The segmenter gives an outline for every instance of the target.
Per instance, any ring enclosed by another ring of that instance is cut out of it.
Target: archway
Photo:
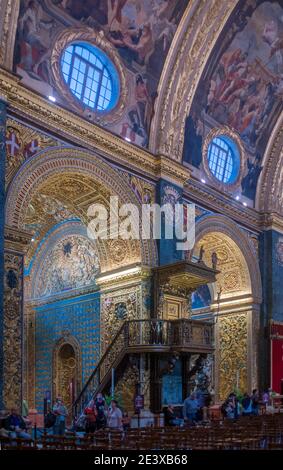
[[[230,392],[236,389],[243,393],[258,387],[258,358],[259,310],[261,299],[261,281],[256,252],[256,240],[252,235],[242,230],[232,221],[224,216],[207,216],[200,220],[196,227],[196,242],[193,256],[198,257],[201,249],[203,253],[203,260],[207,265],[212,266],[212,254],[217,253],[217,268],[220,272],[217,277],[217,282],[212,287],[213,296],[210,308],[215,324],[215,339],[216,343],[215,366],[215,385],[216,399],[224,400]]]
[[[81,355],[80,348],[77,341],[73,338],[67,336],[60,339],[54,347],[53,356],[53,388],[52,393],[53,401],[57,396],[61,396],[69,412],[70,413],[72,404],[77,394],[81,387]]]
[[[124,271],[135,268],[134,277],[129,290],[129,273],[119,285],[119,298],[114,294],[112,304],[115,313],[117,303],[125,302],[129,306],[127,315],[144,316],[142,296],[146,293],[141,287],[142,275],[138,276],[136,267],[156,265],[157,253],[154,242],[145,240],[130,240],[121,238],[92,240],[88,239],[86,228],[89,222],[88,207],[94,203],[98,203],[109,209],[110,196],[118,196],[118,208],[125,203],[132,203],[141,211],[141,201],[129,183],[127,178],[101,159],[90,153],[72,148],[62,147],[42,151],[23,165],[8,189],[6,208],[6,223],[15,230],[23,229],[31,233],[32,240],[25,254],[25,272],[24,283],[25,297],[26,367],[27,375],[25,379],[29,404],[41,409],[43,391],[49,388],[52,380],[51,365],[52,348],[62,333],[76,337],[82,351],[82,383],[86,381],[97,363],[101,350],[104,346],[104,310],[100,311],[100,304],[104,305],[104,291],[96,282],[97,276],[115,272],[115,279],[107,284],[107,298],[115,288]],[[111,339],[119,325],[119,321],[115,321],[107,330],[107,338]],[[59,356],[56,364],[64,364],[63,357]],[[35,356],[40,358],[36,365]]]

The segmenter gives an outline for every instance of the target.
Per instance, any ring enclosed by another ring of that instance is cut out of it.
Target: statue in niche
[[[13,269],[9,269],[6,275],[6,278],[7,284],[10,289],[14,289],[17,288],[18,284],[18,279],[17,275]]]
[[[217,269],[218,257],[216,252],[213,252],[212,255],[211,259],[212,261],[212,267],[215,271]]]
[[[198,263],[204,263],[203,259],[205,252],[204,246],[202,244],[200,250],[199,254]]]

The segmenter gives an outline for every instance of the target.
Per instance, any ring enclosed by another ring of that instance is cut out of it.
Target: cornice
[[[185,188],[184,196],[188,198],[192,202],[197,203],[207,209],[217,213],[224,214],[240,224],[252,230],[261,231],[261,222],[260,215],[256,210],[247,207],[241,206],[239,202],[233,200],[231,196],[221,193],[216,190],[190,178],[185,184]]]
[[[54,134],[67,139],[73,143],[100,154],[117,165],[117,164],[147,176],[155,180],[162,176],[181,185],[188,179],[190,174],[188,170],[181,165],[170,161],[168,157],[160,156],[156,157],[149,152],[125,141],[121,138],[111,133],[65,109],[49,101],[22,85],[19,77],[3,69],[0,69],[0,95],[7,101],[9,110],[13,112],[15,115],[28,120]]]
[[[6,224],[4,233],[5,239],[5,248],[8,249],[22,253],[26,253],[27,250],[29,246],[32,236],[32,234],[26,231],[16,229],[7,225]]]
[[[283,234],[283,216],[277,213],[273,213],[272,212],[268,213],[264,213],[260,214],[261,224],[262,227],[265,231],[270,230],[274,230]]]
[[[124,268],[101,274],[101,275],[97,277],[96,281],[102,292],[106,292],[110,289],[111,290],[115,290],[125,286],[129,287],[140,283],[141,281],[146,280],[150,278],[152,274],[152,269],[146,266],[141,266],[135,265]]]

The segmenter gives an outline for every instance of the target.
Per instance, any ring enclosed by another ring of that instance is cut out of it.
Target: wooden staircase
[[[114,337],[113,340],[106,350],[78,396],[73,404],[73,416],[79,418],[83,413],[85,408],[93,397],[99,392],[101,392],[110,384],[112,369],[117,369],[122,362],[126,355],[132,354],[153,353],[187,352],[192,353],[203,353],[205,354],[214,352],[213,339],[213,323],[187,319],[171,320],[149,319],[135,320],[125,321]]]

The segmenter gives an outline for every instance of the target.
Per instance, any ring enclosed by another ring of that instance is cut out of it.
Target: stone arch
[[[90,240],[87,235],[86,227],[78,220],[64,222],[55,227],[46,237],[42,242],[36,251],[26,270],[25,289],[25,301],[36,300],[47,301],[46,296],[42,295],[42,285],[46,285],[48,281],[53,277],[50,272],[50,267],[56,266],[56,259],[49,262],[50,250],[56,249],[58,242],[62,243],[65,240],[71,240],[75,242],[79,241],[91,251],[92,257],[87,259],[89,270],[89,275],[85,274],[78,286],[72,288],[91,290],[95,288],[94,281],[99,272],[97,247],[100,248],[100,244]],[[76,273],[72,263],[71,275],[75,281]],[[61,299],[64,295],[59,289],[55,294],[60,295]],[[67,290],[64,296],[68,297],[71,293]],[[101,258],[104,253],[100,253]],[[50,274],[47,279],[47,274]],[[91,258],[91,265],[89,262]],[[70,260],[73,261],[71,256]],[[52,281],[56,284],[54,280]]]
[[[98,184],[102,187],[107,189],[111,195],[116,195],[122,203],[130,203],[135,204],[141,211],[141,203],[129,184],[126,180],[120,173],[102,159],[89,152],[71,147],[57,147],[43,150],[37,154],[23,165],[15,176],[8,189],[6,204],[6,221],[7,225],[19,229],[23,227],[23,220],[25,212],[32,197],[41,185],[49,179],[66,175],[76,175],[78,178],[83,177],[92,179],[94,185]],[[147,266],[155,265],[157,261],[157,255],[156,246],[153,241],[143,240],[134,244],[135,240],[133,241],[123,240],[122,242],[128,246],[133,242],[134,249],[141,251],[139,262]],[[113,269],[113,266],[109,263],[103,266],[103,261],[101,265],[103,272]],[[101,251],[105,253],[110,250],[106,239]],[[111,260],[110,255],[106,259]]]
[[[262,171],[258,180],[255,205],[257,210],[263,212],[273,212],[282,215],[283,213],[283,197],[282,193],[283,177],[283,129],[282,125],[283,121],[283,112],[282,112],[277,122],[269,139],[262,162]]]
[[[175,160],[181,161],[184,140],[185,120],[188,114],[200,79],[205,66],[222,31],[228,19],[238,3],[234,1],[227,1],[213,0],[209,2],[190,2],[180,24],[165,63],[159,83],[158,96],[155,105],[155,113],[151,128],[149,148],[153,153],[166,155]]]
[[[253,240],[249,235],[234,222],[224,215],[206,215],[196,224],[196,241],[195,250],[197,255],[202,243],[206,252],[204,256],[204,262],[211,265],[211,256],[213,251],[217,252],[218,260],[217,268],[220,272],[217,277],[216,288],[214,292],[214,301],[211,306],[211,310],[214,314],[216,352],[215,350],[215,387],[216,399],[223,401],[236,387],[243,393],[258,387],[258,360],[259,320],[259,308],[262,297],[261,279],[256,250]],[[218,304],[217,300],[217,293],[220,287],[222,290]]]
[[[251,294],[255,303],[260,303],[262,298],[262,293],[261,278],[255,245],[251,240],[246,232],[237,225],[237,224],[227,217],[222,215],[205,215],[196,225],[196,241],[195,246],[199,245],[204,237],[210,234],[215,233],[223,236],[224,244],[230,244],[231,252],[237,253],[239,254],[245,278],[244,288],[247,294]],[[250,288],[250,292],[248,292],[249,286]]]

